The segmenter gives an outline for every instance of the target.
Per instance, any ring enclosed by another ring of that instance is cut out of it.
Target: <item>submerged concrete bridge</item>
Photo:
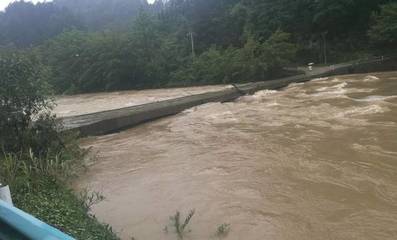
[[[101,135],[125,129],[132,126],[149,121],[178,113],[195,106],[211,102],[223,102],[232,101],[245,94],[251,94],[257,91],[267,89],[280,89],[287,86],[292,83],[296,83],[308,81],[314,78],[357,73],[364,73],[380,71],[397,70],[397,60],[394,58],[383,58],[382,58],[335,65],[315,68],[311,71],[305,71],[305,74],[284,78],[266,81],[232,85],[235,87],[214,92],[204,93],[151,103],[128,107],[119,109],[104,111],[77,116],[60,118],[59,120],[63,123],[64,131],[78,131],[82,136],[97,135]]]

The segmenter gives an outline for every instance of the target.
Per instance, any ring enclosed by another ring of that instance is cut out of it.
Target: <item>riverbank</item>
[[[73,193],[68,184],[84,167],[84,161],[85,151],[79,147],[77,136],[59,131],[59,126],[51,112],[52,100],[50,96],[51,92],[48,82],[48,71],[33,55],[17,51],[6,51],[1,53],[0,70],[1,74],[0,81],[1,88],[0,95],[0,186],[9,186],[13,203],[17,207],[78,239],[106,239],[113,240],[117,238],[106,225],[100,224],[89,212],[89,206],[97,195]],[[2,202],[0,209],[0,239],[59,239],[57,232],[15,209],[9,207],[7,203]],[[16,238],[8,236],[18,234]]]
[[[105,224],[100,223],[90,212],[91,205],[103,199],[101,196],[94,192],[88,192],[83,189],[78,192],[73,192],[69,184],[72,178],[76,176],[83,164],[83,155],[72,152],[81,150],[70,146],[71,142],[63,141],[67,146],[63,151],[53,155],[47,154],[47,157],[35,157],[31,151],[29,156],[22,153],[14,154],[0,153],[0,182],[10,187],[13,204],[18,208],[24,211],[67,234],[77,239],[100,240],[117,240],[118,238],[112,231],[111,227]],[[7,215],[0,211],[0,225],[4,227],[4,222],[7,223]],[[18,226],[18,230],[35,231],[28,226],[23,224]],[[0,229],[0,238],[8,233]],[[27,236],[21,238],[20,233],[16,239],[23,239]],[[6,224],[6,229],[14,227]]]
[[[84,199],[83,196],[73,192],[66,184],[49,177],[42,176],[33,181],[29,181],[29,186],[11,185],[13,199],[15,206],[67,234],[79,240],[85,239],[90,240],[117,240],[119,239],[112,231],[111,227],[98,221],[95,216],[90,214],[85,202],[89,199]]]

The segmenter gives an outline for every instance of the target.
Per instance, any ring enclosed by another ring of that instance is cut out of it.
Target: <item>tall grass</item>
[[[14,204],[19,208],[71,235],[77,239],[104,240],[118,240],[118,238],[113,232],[110,226],[98,222],[95,217],[89,213],[91,206],[103,200],[103,196],[96,192],[84,191],[77,196],[68,186],[65,182],[75,173],[76,163],[60,155],[49,156],[45,157],[35,157],[31,150],[26,154],[4,153],[0,155],[0,182],[4,184],[10,185]]]
[[[28,184],[38,176],[50,176],[62,181],[70,178],[75,173],[76,169],[74,168],[75,162],[70,160],[63,159],[61,155],[56,155],[52,156],[48,155],[44,157],[36,157],[31,150],[27,154],[17,153],[3,153],[0,157],[0,183],[16,186],[22,184]]]
[[[19,176],[18,173],[20,170],[20,164],[16,157],[12,154],[3,154],[3,156],[0,156],[0,183],[1,183],[5,185],[13,185],[16,183]]]
[[[187,229],[187,227],[191,221],[195,213],[195,211],[194,209],[190,211],[183,221],[182,223],[182,219],[181,214],[178,210],[175,215],[171,216],[170,217],[170,221],[171,219],[172,226],[175,230],[176,233],[178,237],[178,239],[183,239],[186,233],[186,232],[191,231]],[[164,228],[165,232],[168,232],[168,226],[167,226]]]

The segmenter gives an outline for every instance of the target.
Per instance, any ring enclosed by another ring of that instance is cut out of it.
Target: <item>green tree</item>
[[[393,2],[395,3],[390,3],[382,6],[380,13],[373,15],[374,23],[368,33],[372,43],[378,46],[382,46],[383,48],[396,47],[397,45],[397,3]]]
[[[282,67],[289,63],[295,56],[296,50],[296,46],[290,42],[290,35],[279,30],[270,36],[270,38],[263,42],[258,41],[250,34],[243,48],[238,48],[230,47],[226,49],[212,47],[207,51],[204,52],[190,64],[183,68],[173,73],[174,81],[199,84],[244,82],[261,80],[265,80],[275,76],[282,72]]]
[[[66,9],[61,9],[52,2],[44,3],[37,3],[36,5],[30,2],[19,1],[11,3],[6,9],[4,13],[0,13],[0,45],[13,45],[19,47],[28,47],[40,44],[46,40],[57,35],[66,29],[74,27],[77,28],[82,28],[81,22],[69,11]]]
[[[48,76],[46,68],[40,62],[40,58],[33,52],[24,52],[13,49],[0,49],[0,182],[9,185],[12,191],[14,204],[19,208],[24,210],[53,226],[79,239],[118,239],[108,226],[100,224],[95,218],[88,214],[85,202],[88,197],[79,199],[65,183],[82,167],[82,151],[78,146],[77,141],[71,134],[69,138],[65,133],[59,133],[54,117],[50,113],[52,102],[50,96],[51,91],[47,82]]]
[[[88,92],[112,90],[124,88],[127,89],[134,86],[134,81],[141,75],[139,66],[136,66],[137,58],[134,51],[131,51],[131,42],[127,34],[111,32],[85,33],[78,31],[68,31],[58,36],[49,42],[41,49],[47,58],[47,63],[51,66],[53,78],[53,82],[58,92],[74,93],[77,92]]]
[[[262,62],[265,62],[265,69],[271,72],[279,71],[293,60],[295,59],[296,54],[297,50],[297,46],[291,42],[291,35],[280,30],[278,30],[270,36],[270,38],[265,41],[260,47],[259,51],[260,51],[259,55]]]
[[[38,125],[33,126],[33,119],[43,120],[45,118],[47,111],[51,109],[51,100],[48,98],[49,94],[49,86],[47,83],[47,71],[39,62],[37,58],[33,55],[14,51],[2,50],[0,53],[0,85],[2,86],[0,89],[0,130],[1,134],[0,141],[0,146],[4,152],[13,152],[26,151],[31,147],[33,135],[41,134],[37,130]]]
[[[129,24],[138,14],[142,8],[147,8],[148,4],[146,0],[54,0],[54,4],[60,8],[66,9],[71,12],[76,16],[77,16],[87,29],[94,31],[108,29],[127,29]]]
[[[52,39],[40,47],[46,65],[50,66],[51,70],[51,82],[57,92],[66,92],[68,93],[77,92],[80,87],[80,77],[85,69],[85,59],[83,59],[83,53],[86,49],[89,39],[89,34],[81,31],[73,30],[69,31],[66,31]]]

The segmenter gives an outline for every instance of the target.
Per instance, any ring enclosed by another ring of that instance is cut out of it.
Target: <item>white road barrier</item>
[[[10,189],[8,185],[6,186],[2,186],[0,183],[0,200],[2,200],[12,205],[13,205],[13,202],[12,201]]]

